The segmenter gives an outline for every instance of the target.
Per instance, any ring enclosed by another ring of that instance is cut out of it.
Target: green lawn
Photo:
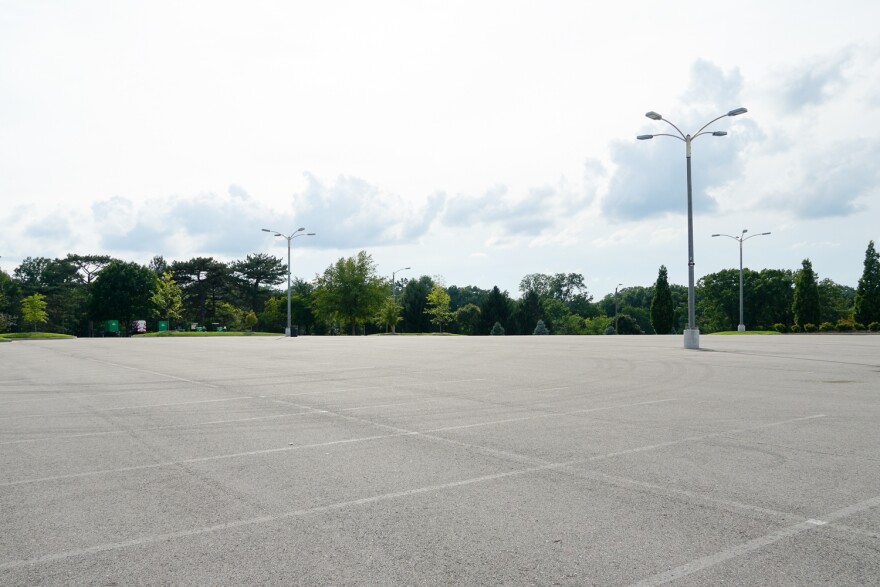
[[[712,335],[775,335],[780,334],[774,330],[763,330],[761,331],[745,331],[741,332],[737,331],[728,331],[716,332],[710,334]]]
[[[206,337],[229,336],[264,336],[283,337],[284,333],[252,332],[238,332],[234,331],[212,332],[206,331],[202,332],[194,331],[165,331],[161,332],[152,332],[136,336],[141,337]]]
[[[39,339],[72,339],[76,338],[75,336],[63,334],[43,332],[23,332],[19,333],[6,333],[0,334],[0,340]]]

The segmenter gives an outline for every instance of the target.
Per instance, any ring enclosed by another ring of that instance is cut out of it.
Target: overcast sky
[[[618,285],[651,285],[664,264],[673,283],[687,283],[687,209],[684,143],[666,136],[638,142],[635,135],[675,131],[643,115],[654,109],[687,133],[733,108],[746,107],[749,113],[713,124],[728,137],[702,136],[692,144],[696,276],[738,266],[738,244],[712,233],[770,232],[744,243],[745,267],[796,269],[808,257],[819,275],[855,287],[869,240],[880,241],[880,7],[877,1],[797,2],[535,2],[497,1],[301,2],[0,0],[0,268],[11,273],[24,257],[103,254],[145,263],[156,254],[173,261],[208,255],[227,260],[262,251],[286,258],[286,241],[260,231],[263,227],[290,233],[302,226],[318,236],[294,239],[293,274],[310,279],[340,257],[368,250],[384,275],[410,265],[400,276],[442,275],[448,285],[500,286],[516,296],[520,278],[529,273],[581,272],[597,300]]]

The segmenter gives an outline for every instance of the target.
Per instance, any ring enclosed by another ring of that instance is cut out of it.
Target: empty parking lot
[[[105,339],[13,342],[0,347],[0,584],[176,584],[545,585],[876,584],[880,575],[880,336],[702,336],[703,351],[682,350],[680,337],[362,337]]]

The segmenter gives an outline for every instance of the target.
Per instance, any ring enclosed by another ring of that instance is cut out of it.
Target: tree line
[[[442,278],[428,276],[392,281],[380,275],[371,255],[364,250],[351,257],[339,259],[311,281],[296,279],[291,284],[291,320],[303,334],[347,334],[448,332],[467,335],[596,334],[679,334],[687,323],[687,287],[668,283],[666,267],[661,266],[653,285],[628,287],[595,301],[588,291],[584,276],[578,273],[530,274],[520,279],[518,299],[496,286],[490,289],[445,284]],[[286,264],[279,258],[260,253],[226,263],[206,256],[168,263],[158,255],[145,266],[102,255],[67,255],[64,259],[26,258],[10,275],[0,270],[0,332],[36,329],[81,336],[102,335],[104,320],[118,320],[124,334],[131,320],[149,320],[154,331],[158,320],[168,321],[172,329],[224,327],[231,330],[283,332],[287,318]],[[748,330],[808,331],[821,330],[877,330],[880,326],[880,259],[871,240],[866,251],[863,274],[855,288],[819,278],[808,258],[798,270],[781,269],[743,270],[744,312]],[[739,270],[727,269],[701,277],[696,287],[697,325],[703,333],[735,330],[739,320]]]

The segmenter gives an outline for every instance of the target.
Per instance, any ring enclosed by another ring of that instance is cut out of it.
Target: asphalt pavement
[[[700,351],[682,349],[682,336],[154,338],[21,341],[0,345],[0,585],[125,585],[136,584],[265,585],[864,585],[880,584],[880,335],[703,336]]]

